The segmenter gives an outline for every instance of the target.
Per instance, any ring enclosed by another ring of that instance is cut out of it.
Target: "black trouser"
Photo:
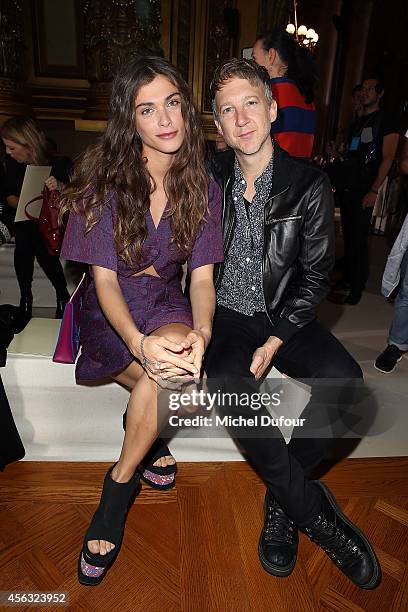
[[[287,445],[278,427],[273,427],[272,437],[235,437],[258,473],[288,515],[300,526],[305,526],[320,509],[320,496],[307,478],[311,470],[321,462],[328,447],[336,441],[332,438],[315,438],[293,437]],[[316,379],[316,388],[311,387],[311,398],[301,418],[326,410],[324,394],[328,392],[317,384],[319,379],[344,379],[339,383],[347,393],[353,394],[353,382],[362,378],[362,373],[358,364],[335,337],[317,322],[312,322],[299,330],[291,339],[282,345],[273,361],[274,366],[281,372],[295,379]],[[248,386],[254,391],[260,386],[249,370],[254,351],[263,344],[273,333],[273,327],[264,313],[255,313],[252,317],[221,307],[217,311],[214,320],[212,340],[207,353],[205,366],[210,386],[224,380],[222,390],[231,393],[237,391],[237,383],[241,386],[241,391]],[[348,403],[347,397],[342,397],[343,406]],[[234,406],[234,410],[243,412],[241,407]]]
[[[344,244],[345,268],[345,277],[351,286],[351,292],[354,294],[361,294],[365,288],[369,273],[369,252],[368,241],[369,231],[373,209],[372,207],[364,209],[361,203],[364,195],[360,190],[349,190],[343,193],[340,209]]]
[[[34,260],[36,257],[39,264],[55,289],[58,298],[66,300],[68,296],[67,285],[62,266],[58,256],[49,255],[43,242],[36,222],[30,221],[15,222],[15,240],[14,263],[16,274],[22,297],[30,297],[34,268]]]

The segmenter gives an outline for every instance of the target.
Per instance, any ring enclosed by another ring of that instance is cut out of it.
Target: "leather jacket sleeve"
[[[334,230],[334,205],[330,182],[326,176],[319,176],[311,193],[300,238],[301,242],[300,250],[297,260],[298,272],[294,281],[290,283],[280,308],[274,331],[274,335],[285,341],[289,340],[299,329],[316,318],[316,309],[329,291],[329,274],[334,264],[335,249]]]

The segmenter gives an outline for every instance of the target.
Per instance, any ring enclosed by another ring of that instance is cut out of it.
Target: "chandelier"
[[[289,22],[285,30],[290,34],[294,36],[300,45],[304,46],[310,50],[313,51],[319,39],[319,36],[313,28],[308,28],[304,25],[300,25],[298,28],[297,13],[297,0],[293,0],[294,24]]]

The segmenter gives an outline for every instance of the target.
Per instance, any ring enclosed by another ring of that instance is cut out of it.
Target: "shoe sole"
[[[315,484],[321,489],[334,512],[351,528],[359,535],[365,544],[369,553],[370,553],[374,567],[374,575],[368,583],[364,584],[356,583],[349,578],[352,582],[361,588],[366,589],[371,589],[375,587],[379,584],[381,577],[381,570],[380,565],[373,548],[368,540],[361,530],[343,514],[330,491],[322,481],[314,481]]]
[[[139,471],[141,480],[150,487],[156,490],[165,491],[171,490],[171,489],[175,487],[176,483],[176,479],[174,477],[174,479],[171,483],[164,485],[159,485],[153,482],[148,478],[144,477],[143,472]]]
[[[383,370],[377,366],[375,362],[374,363],[374,368],[382,373],[389,374],[393,372],[395,370],[397,363],[401,361],[403,356],[402,356],[398,358],[394,366],[391,370]]]
[[[97,578],[94,578],[86,576],[82,573],[81,564],[81,554],[77,566],[77,575],[78,581],[81,585],[88,586],[96,586],[100,584],[105,577],[109,569],[111,564],[107,565],[102,575]],[[82,550],[81,553],[82,555]]]
[[[259,541],[258,546],[258,551],[259,559],[264,570],[270,574],[276,577],[286,577],[290,575],[295,567],[297,558],[297,554],[295,555],[292,563],[288,566],[281,567],[271,563],[264,557],[262,549],[263,530],[262,530]]]

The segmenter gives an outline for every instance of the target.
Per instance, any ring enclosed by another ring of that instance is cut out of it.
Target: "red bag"
[[[41,195],[29,201],[25,207],[25,213],[28,219],[38,222],[39,230],[49,255],[59,255],[61,249],[65,228],[58,224],[58,220],[59,208],[58,201],[60,194],[57,190],[50,190],[45,185]],[[28,206],[34,202],[42,199],[42,207],[38,218],[31,216],[27,211]]]
[[[64,363],[75,363],[80,347],[80,312],[82,308],[85,295],[89,283],[88,275],[84,273],[80,282],[65,307],[58,338],[53,358],[53,362]]]

